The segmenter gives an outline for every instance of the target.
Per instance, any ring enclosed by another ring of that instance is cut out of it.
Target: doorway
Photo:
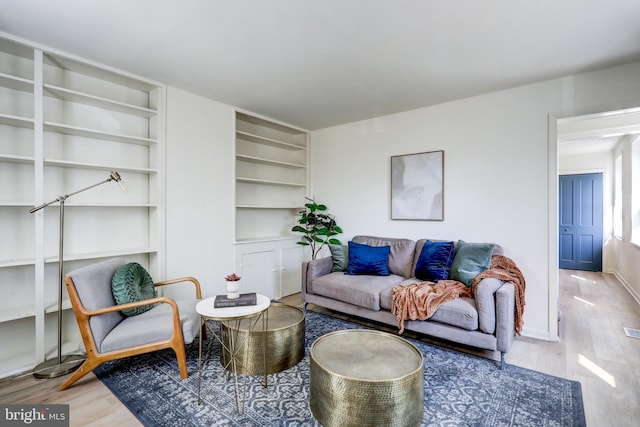
[[[559,238],[559,268],[576,270],[602,272],[603,235],[603,173],[590,173],[588,174],[559,175]]]

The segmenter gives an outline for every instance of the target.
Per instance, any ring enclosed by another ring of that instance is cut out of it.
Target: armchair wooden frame
[[[65,281],[66,286],[86,351],[87,358],[84,362],[58,390],[65,390],[81,378],[105,362],[168,348],[172,348],[176,355],[181,378],[188,378],[188,371],[186,361],[185,346],[177,303],[173,299],[163,296],[145,300],[102,308],[95,310],[86,310],[81,301],[72,278],[67,276]],[[94,340],[89,321],[91,317],[155,303],[162,303],[171,305],[173,312],[173,328],[174,332],[170,340],[153,342],[146,344],[103,353],[99,351]],[[157,287],[183,282],[192,282],[195,286],[197,300],[202,298],[200,283],[192,276],[153,283]]]

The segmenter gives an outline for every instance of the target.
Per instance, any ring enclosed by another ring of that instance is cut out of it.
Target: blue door
[[[559,176],[559,268],[592,271],[602,271],[602,250],[603,194],[602,174],[597,172],[592,174],[563,175]]]

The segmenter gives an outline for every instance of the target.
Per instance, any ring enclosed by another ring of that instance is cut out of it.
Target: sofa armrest
[[[306,294],[313,294],[312,283],[315,278],[328,274],[331,272],[333,265],[332,257],[325,257],[319,259],[303,262],[302,267],[301,290],[303,302]]]
[[[509,282],[505,282],[496,292],[496,328],[497,350],[507,353],[514,339],[515,333],[515,287],[513,283]]]
[[[478,313],[479,327],[482,332],[494,335],[496,326],[496,317],[495,294],[498,289],[503,285],[504,281],[494,278],[484,278],[477,284],[475,291],[476,306]]]

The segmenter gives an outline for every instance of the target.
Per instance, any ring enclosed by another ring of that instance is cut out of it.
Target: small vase
[[[235,299],[239,297],[240,283],[239,279],[238,281],[228,281],[226,282],[227,294],[227,298],[231,299]]]

